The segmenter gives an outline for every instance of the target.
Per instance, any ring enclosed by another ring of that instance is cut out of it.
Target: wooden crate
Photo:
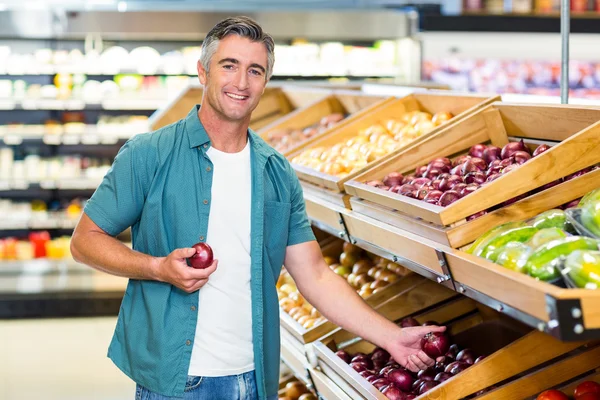
[[[589,380],[600,382],[600,376],[595,369],[599,367],[600,359],[600,347],[596,346],[591,346],[579,352],[576,352],[568,357],[557,362],[535,371],[476,397],[477,400],[493,400],[534,399],[540,392],[550,389],[557,389],[568,395],[572,396],[575,388],[578,384],[584,381]]]
[[[466,217],[485,210],[584,168],[600,162],[600,108],[560,105],[526,105],[495,103],[475,113],[419,145],[392,157],[364,173],[345,183],[346,193],[365,201],[351,201],[351,206],[362,210],[375,219],[393,220],[394,224],[406,230],[456,248],[471,242],[493,226],[516,219],[532,217],[547,209],[561,205],[581,196],[597,186],[598,170],[530,196],[518,202],[467,222]],[[500,147],[517,138],[522,138],[529,144],[545,142],[553,145],[551,149],[445,208],[372,187],[363,183],[370,180],[380,179],[392,171],[407,173],[437,157],[453,157],[466,152],[472,146],[479,143],[491,143]]]
[[[330,94],[330,90],[320,88],[302,87],[291,85],[270,84],[267,87],[251,117],[250,128],[254,130],[259,130],[296,109],[311,103]],[[156,130],[186,117],[194,105],[202,103],[203,89],[201,85],[195,84],[187,87],[177,96],[166,105],[155,112],[150,119],[150,126],[152,130]]]
[[[486,307],[482,306],[467,299],[461,298],[415,316],[419,322],[433,320],[447,325],[454,340],[461,348],[470,347],[478,354],[488,354],[485,359],[422,395],[417,399],[442,399],[455,400],[463,398],[582,347],[584,343],[564,343],[538,331],[532,331],[527,327]],[[323,373],[353,399],[373,399],[386,400],[385,396],[376,389],[336,355],[335,351],[343,349],[351,353],[360,352],[368,353],[373,350],[374,345],[358,338],[350,339],[351,335],[339,330],[313,344],[319,365]]]
[[[290,154],[288,158],[292,159],[306,149],[317,147],[328,147],[344,142],[348,139],[357,135],[359,131],[389,119],[399,119],[403,114],[413,111],[425,111],[431,113],[446,111],[452,113],[455,117],[446,123],[421,136],[403,148],[397,150],[378,160],[373,161],[363,168],[344,177],[337,177],[319,172],[310,168],[292,163],[299,178],[318,186],[323,187],[335,192],[343,192],[345,182],[356,177],[385,160],[434,136],[443,131],[445,127],[452,126],[467,116],[481,108],[499,99],[499,96],[492,97],[480,95],[458,94],[447,92],[428,91],[411,94],[405,97],[387,102],[371,112],[352,122],[339,127],[334,127],[331,133],[313,142],[303,149]]]
[[[271,133],[275,131],[289,129],[302,129],[309,126],[317,124],[322,118],[334,113],[338,113],[347,116],[333,127],[338,128],[360,118],[365,114],[375,109],[392,98],[380,96],[362,94],[358,92],[348,91],[337,91],[330,95],[297,109],[285,116],[264,127],[257,132],[263,139],[269,143],[268,139]],[[288,156],[307,146],[330,133],[334,129],[330,128],[320,133],[297,144],[291,148],[283,152],[284,155]]]
[[[546,282],[539,281],[527,275],[510,270],[485,259],[457,250],[446,249],[446,258],[449,268],[458,290],[464,291],[465,295],[471,295],[471,290],[481,293],[500,302],[533,317],[543,323],[547,330],[555,336],[565,340],[577,340],[597,338],[600,336],[600,290],[572,289],[564,289]],[[559,312],[560,302],[569,305],[567,312]],[[579,323],[583,329],[580,333],[575,333],[575,327]],[[580,315],[572,314],[572,309],[580,310]]]

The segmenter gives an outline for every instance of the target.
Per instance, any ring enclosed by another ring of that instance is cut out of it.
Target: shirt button
[[[191,345],[191,341],[190,340],[186,340],[186,345],[189,345],[187,346]]]
[[[206,149],[208,146],[209,145],[205,144],[202,146]]]
[[[203,241],[204,240],[204,236],[200,236],[199,239],[199,240]]]
[[[203,199],[203,204],[206,205],[208,204],[208,200],[206,198],[204,201]]]
[[[196,306],[192,305],[191,308],[192,311],[195,311],[196,310]]]
[[[208,172],[212,171],[211,170],[211,167],[207,167],[206,170]]]

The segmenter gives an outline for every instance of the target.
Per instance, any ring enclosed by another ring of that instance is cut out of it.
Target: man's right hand
[[[192,293],[198,290],[205,285],[209,277],[216,269],[219,261],[215,259],[211,265],[205,269],[195,269],[187,265],[186,259],[195,254],[196,250],[193,248],[181,248],[173,251],[166,257],[158,258],[156,274],[157,280],[169,283],[188,293]]]

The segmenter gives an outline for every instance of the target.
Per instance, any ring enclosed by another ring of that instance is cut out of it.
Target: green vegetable
[[[535,249],[546,243],[547,243],[553,240],[560,239],[567,237],[566,233],[562,230],[558,228],[545,228],[547,229],[542,229],[535,233],[531,239],[527,243],[531,248]]]
[[[593,199],[591,199],[582,207],[581,216],[581,221],[584,226],[592,233],[597,236],[600,236],[600,202]]]
[[[579,250],[575,250],[565,259],[565,267],[568,272],[569,277],[573,280],[576,285],[581,288],[594,289],[600,288],[600,251]]]
[[[526,225],[524,222],[509,222],[495,227],[478,238],[466,252],[480,257],[483,250],[487,245],[489,241],[493,239],[496,235],[503,232],[507,230]]]
[[[558,228],[564,230],[566,221],[566,215],[563,210],[556,209],[552,209],[539,214],[535,219],[531,225],[539,229],[550,228]]]
[[[559,272],[556,267],[561,258],[567,256],[576,250],[598,250],[598,241],[594,239],[580,236],[574,236],[555,240],[546,243],[535,250],[528,259],[523,271],[535,278],[546,281],[554,279],[559,276]]]
[[[500,265],[504,267],[521,273],[529,257],[534,250],[526,244],[519,242],[509,242],[497,256],[496,262]]]
[[[578,208],[583,208],[588,202],[592,201],[596,202],[600,201],[600,188],[589,192],[581,199],[579,203]]]
[[[498,249],[504,246],[510,242],[520,242],[522,243],[528,241],[538,230],[537,228],[530,226],[522,226],[505,231],[497,235],[489,241],[486,247],[482,251],[483,257],[495,262],[498,255]]]

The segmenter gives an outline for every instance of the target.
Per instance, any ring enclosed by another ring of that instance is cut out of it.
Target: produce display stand
[[[329,95],[332,91],[327,89],[298,86],[291,84],[280,84],[274,83],[268,85],[251,117],[250,128],[256,131],[270,124],[297,109]],[[201,103],[203,91],[202,84],[191,84],[163,107],[156,111],[149,120],[151,129],[156,130],[186,117],[194,105]]]
[[[484,306],[472,302],[465,308],[465,299],[455,299],[414,317],[420,322],[432,319],[447,325],[454,340],[461,348],[469,347],[479,354],[485,354],[486,358],[424,394],[417,399],[459,399],[476,393],[571,352],[579,352],[587,349],[586,344],[582,342],[562,342],[540,332],[531,329]],[[374,349],[374,345],[358,338],[347,340],[348,333],[340,330],[322,339],[314,344],[320,370],[353,399],[385,399],[387,398],[336,355],[335,351],[342,349],[352,353],[358,352],[369,353]],[[584,358],[589,361],[597,353],[593,352]],[[464,303],[457,307],[458,302]],[[595,361],[590,361],[588,367]],[[480,340],[484,336],[486,340]]]
[[[465,218],[523,194],[577,171],[600,162],[600,109],[591,107],[556,105],[524,105],[495,103],[450,126],[421,144],[395,155],[371,169],[345,183],[346,193],[364,201],[351,199],[351,205],[376,219],[388,221],[393,218],[394,224],[403,229],[426,237],[455,248],[468,244],[487,231],[489,227],[517,219],[524,219],[538,214],[543,211],[566,203],[597,187],[597,174],[582,177],[577,180],[568,181],[538,193],[508,207],[503,207],[468,222]],[[474,192],[446,207],[442,207],[379,189],[365,184],[369,180],[382,179],[386,174],[395,171],[405,174],[438,157],[453,157],[467,152],[471,146],[480,143],[490,143],[499,147],[523,137],[526,144],[548,143],[552,148]]]
[[[338,113],[346,116],[343,120],[337,123],[334,127],[327,129],[320,133],[299,143],[283,153],[284,155],[288,156],[309,145],[320,138],[328,135],[334,128],[338,128],[360,118],[364,115],[377,108],[387,101],[391,100],[391,98],[382,96],[369,95],[354,91],[334,91],[333,93],[323,98],[297,109],[285,116],[264,127],[257,132],[262,138],[266,140],[271,132],[287,129],[300,129],[317,124],[323,118],[331,114]]]
[[[324,188],[333,193],[339,193],[344,191],[344,183],[352,179],[385,160],[434,136],[447,127],[453,125],[479,109],[499,99],[499,96],[491,97],[483,95],[457,94],[449,92],[426,91],[424,92],[416,92],[401,98],[397,98],[387,102],[371,112],[366,113],[356,120],[339,127],[334,127],[328,135],[312,142],[310,146],[306,146],[303,150],[323,146],[332,146],[357,135],[359,131],[389,119],[399,119],[403,114],[413,111],[425,111],[433,114],[437,112],[449,112],[453,114],[454,118],[417,138],[409,144],[383,157],[368,164],[363,168],[344,177],[337,177],[323,173],[301,165],[292,164],[297,174],[300,179],[318,187]],[[302,149],[288,156],[291,160],[302,151]]]

